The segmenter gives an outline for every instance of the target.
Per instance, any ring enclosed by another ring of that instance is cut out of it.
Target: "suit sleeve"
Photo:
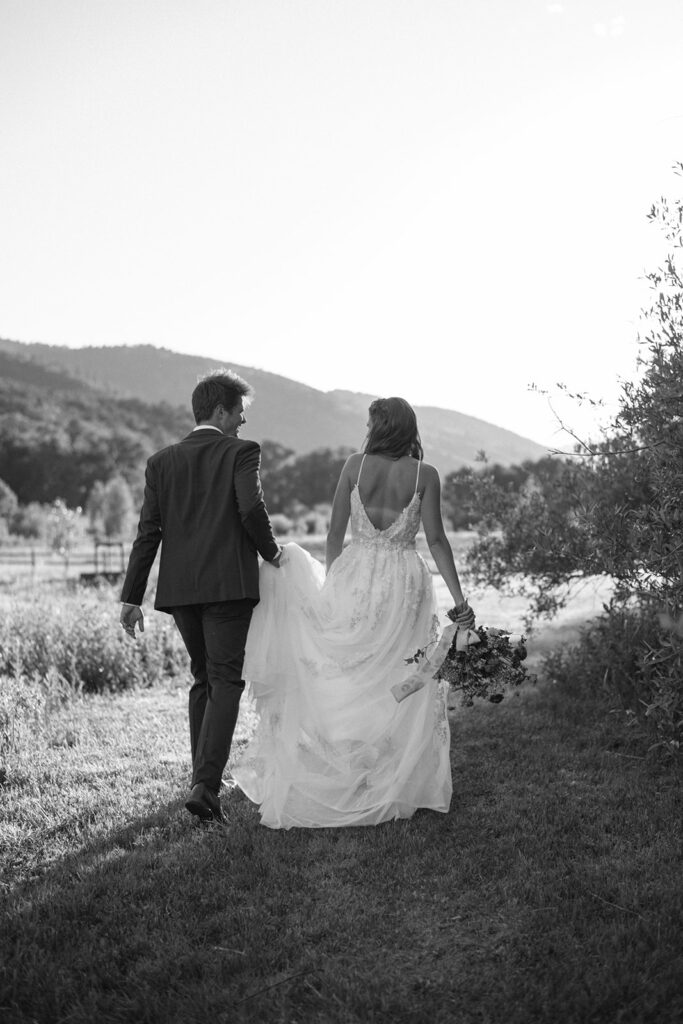
[[[265,503],[259,474],[260,462],[260,446],[255,443],[250,443],[242,448],[236,457],[234,483],[237,503],[243,526],[253,541],[259,553],[266,561],[270,561],[276,557],[279,551],[279,546],[275,540]]]
[[[161,520],[157,492],[152,471],[148,462],[145,474],[145,485],[143,503],[136,537],[131,549],[128,567],[121,594],[121,601],[138,605],[142,605],[150,571],[162,538],[161,529]]]

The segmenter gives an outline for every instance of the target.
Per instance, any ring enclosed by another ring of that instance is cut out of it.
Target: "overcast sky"
[[[647,295],[641,277],[667,250],[645,215],[657,196],[683,186],[670,167],[683,157],[683,2],[677,0],[31,0],[0,0],[0,337],[77,346],[146,343],[281,373],[324,390],[344,388],[451,408],[489,420],[545,443],[561,442],[546,402],[527,389],[560,381],[613,402],[620,379],[634,376],[638,311]]]

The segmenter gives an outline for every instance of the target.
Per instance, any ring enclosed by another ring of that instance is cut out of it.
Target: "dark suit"
[[[141,606],[156,551],[161,546],[155,608],[173,614],[189,654],[194,682],[190,692],[189,711],[194,784],[203,783],[217,794],[228,755],[244,682],[241,677],[246,639],[253,608],[258,601],[258,554],[270,562],[279,553],[263,498],[259,475],[260,449],[257,443],[222,434],[212,428],[200,428],[179,442],[156,453],[147,462],[143,505],[120,600]]]

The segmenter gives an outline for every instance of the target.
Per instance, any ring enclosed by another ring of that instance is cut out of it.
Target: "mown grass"
[[[370,829],[273,832],[260,827],[255,809],[234,790],[225,798],[230,826],[197,827],[182,806],[188,780],[185,686],[171,684],[146,690],[71,699],[30,725],[8,760],[0,798],[3,922],[0,938],[0,1017],[9,1022],[293,1022],[445,1022],[531,1024],[535,1022],[674,1022],[683,1012],[680,780],[671,767],[645,757],[646,742],[597,700],[542,683],[499,704],[455,712],[452,723],[453,802],[449,815],[420,812],[412,820]],[[238,747],[253,724],[246,706],[237,737]]]

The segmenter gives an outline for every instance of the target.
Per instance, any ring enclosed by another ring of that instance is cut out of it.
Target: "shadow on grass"
[[[379,917],[388,909],[383,885],[370,892],[396,845],[396,825],[365,829],[275,832],[259,827],[257,809],[237,790],[223,798],[230,825],[202,824],[187,813],[180,798],[140,816],[51,865],[18,887],[6,900],[3,931],[0,1006],[4,1021],[190,1021],[252,1019],[255,1006],[272,1005],[272,993],[287,985],[287,999],[321,1004],[311,979],[329,970],[330,957],[339,956],[351,978],[365,979],[359,992],[373,987],[371,964],[355,964],[348,935],[356,932],[356,945],[366,943],[357,934],[359,916],[372,925],[373,949],[380,950]],[[399,835],[414,853],[428,842],[420,830],[440,817],[427,812],[399,825]],[[322,960],[317,947],[321,941],[327,948]]]
[[[6,1022],[231,1022],[250,1021],[353,1022],[503,1022],[507,1024],[664,1020],[683,999],[675,958],[682,914],[674,889],[680,800],[672,781],[638,761],[620,761],[606,749],[612,725],[597,716],[596,709],[542,687],[452,716],[454,797],[449,815],[419,811],[413,819],[371,828],[276,832],[258,826],[257,810],[236,791],[225,799],[230,826],[196,826],[178,798],[139,816],[64,858],[18,888],[6,901],[0,1005]]]

